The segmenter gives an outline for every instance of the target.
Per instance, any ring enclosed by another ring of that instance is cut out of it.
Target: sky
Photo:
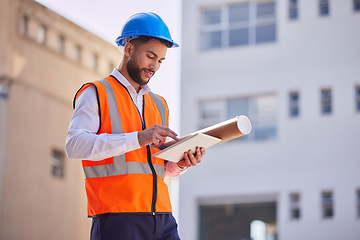
[[[161,67],[151,79],[149,85],[153,91],[165,97],[170,109],[170,127],[177,132],[179,132],[180,101],[179,100],[180,93],[179,89],[180,85],[180,68],[181,45],[181,0],[134,0],[132,1],[118,0],[35,0],[38,2],[78,25],[102,38],[115,46],[114,42],[120,32],[125,21],[132,15],[138,12],[155,12],[165,21],[170,31],[173,40],[180,44],[180,48],[176,48],[168,49],[166,58]],[[90,80],[84,79],[84,83]]]

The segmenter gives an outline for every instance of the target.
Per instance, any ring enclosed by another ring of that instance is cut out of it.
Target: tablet
[[[153,155],[155,157],[161,158],[169,161],[176,162],[177,162],[183,159],[184,153],[191,149],[194,154],[196,147],[201,147],[205,148],[205,149],[214,145],[220,142],[222,140],[221,139],[204,134],[200,133],[199,133],[192,135],[172,145]]]

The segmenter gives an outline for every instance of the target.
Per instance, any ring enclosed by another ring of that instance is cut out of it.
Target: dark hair
[[[136,47],[143,44],[145,44],[152,39],[156,39],[160,41],[163,44],[167,46],[165,47],[171,48],[173,45],[173,43],[166,40],[150,36],[146,36],[142,35],[141,36],[137,36],[137,37],[129,41]]]

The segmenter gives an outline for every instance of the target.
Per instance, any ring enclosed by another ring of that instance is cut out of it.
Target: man
[[[110,240],[147,240],[151,239],[166,240],[179,239],[176,222],[171,213],[171,206],[167,187],[163,180],[165,176],[173,177],[178,175],[187,168],[198,164],[205,153],[204,149],[198,147],[194,154],[190,150],[184,153],[184,158],[178,163],[168,162],[152,156],[165,141],[166,136],[178,141],[176,133],[168,128],[168,106],[163,98],[151,92],[147,84],[165,59],[167,48],[179,46],[171,38],[170,33],[166,25],[160,17],[153,13],[138,13],[129,18],[125,24],[121,34],[116,41],[119,46],[123,46],[124,55],[119,67],[113,71],[111,75],[104,79],[83,85],[76,94],[74,101],[74,111],[67,136],[65,149],[69,159],[81,159],[85,175],[85,184],[88,201],[88,216],[93,218],[91,233],[91,240],[105,239]]]

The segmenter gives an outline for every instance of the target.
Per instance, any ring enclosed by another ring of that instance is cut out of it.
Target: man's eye
[[[153,59],[154,57],[148,55],[148,58]]]

